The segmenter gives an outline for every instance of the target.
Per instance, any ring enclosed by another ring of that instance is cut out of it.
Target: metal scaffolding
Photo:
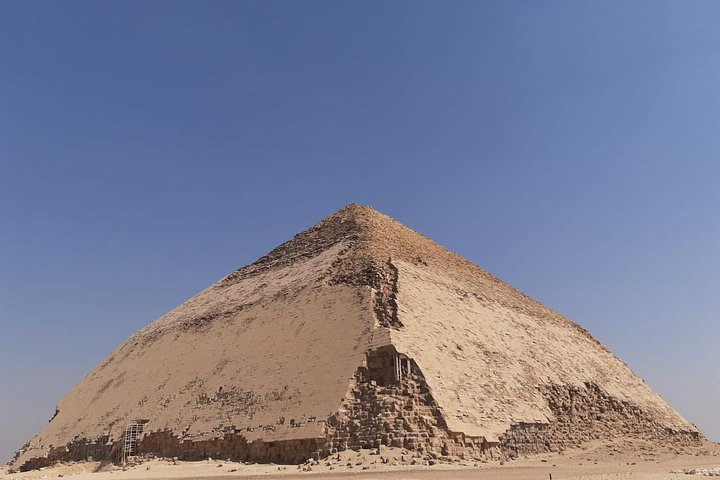
[[[136,420],[130,423],[126,428],[122,456],[122,465],[126,464],[129,458],[136,455],[137,451],[137,442],[140,435],[143,431],[146,421]]]

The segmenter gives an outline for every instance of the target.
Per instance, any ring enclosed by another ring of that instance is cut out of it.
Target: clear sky
[[[427,235],[587,327],[673,405],[712,438],[720,441],[720,58],[720,3],[711,1],[480,2],[362,1],[173,2],[7,1],[0,6],[0,459],[6,459],[52,417],[55,403],[128,336],[232,270],[250,262],[349,202],[367,203]]]

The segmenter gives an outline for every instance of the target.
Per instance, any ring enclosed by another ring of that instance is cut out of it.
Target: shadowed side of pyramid
[[[270,462],[295,462],[349,448],[373,448],[384,444],[451,457],[485,459],[554,451],[590,440],[624,436],[659,442],[698,443],[704,437],[585,330],[454,253],[369,207],[351,204],[249,265],[237,270],[129,338],[60,402],[56,416],[14,459],[14,468],[36,468],[59,460],[104,459],[116,461],[131,453],[195,459],[211,457]],[[142,431],[130,448],[124,440],[132,422],[141,422]]]

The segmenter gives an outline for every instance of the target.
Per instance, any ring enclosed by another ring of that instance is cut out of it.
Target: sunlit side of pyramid
[[[452,457],[484,459],[554,451],[595,439],[630,437],[665,443],[702,442],[703,436],[607,349],[581,327],[421,235],[367,206],[349,205],[255,262],[230,274],[128,339],[63,399],[48,426],[19,451],[12,466],[25,470],[61,460],[100,459],[119,460],[125,455],[148,454],[189,459],[212,457],[259,461],[294,462],[348,448],[367,448],[390,445]],[[139,435],[130,445],[125,442],[131,425]]]

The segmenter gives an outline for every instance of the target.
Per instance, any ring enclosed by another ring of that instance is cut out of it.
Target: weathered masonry
[[[120,462],[151,455],[189,459],[215,458],[293,463],[343,450],[395,446],[440,457],[490,459],[552,451],[597,439],[636,437],[659,445],[703,442],[704,436],[582,327],[525,295],[465,259],[367,206],[350,205],[289,240],[252,264],[236,270],[130,337],[59,402],[57,412],[45,428],[18,451],[11,467],[26,470],[65,460],[95,459]]]

